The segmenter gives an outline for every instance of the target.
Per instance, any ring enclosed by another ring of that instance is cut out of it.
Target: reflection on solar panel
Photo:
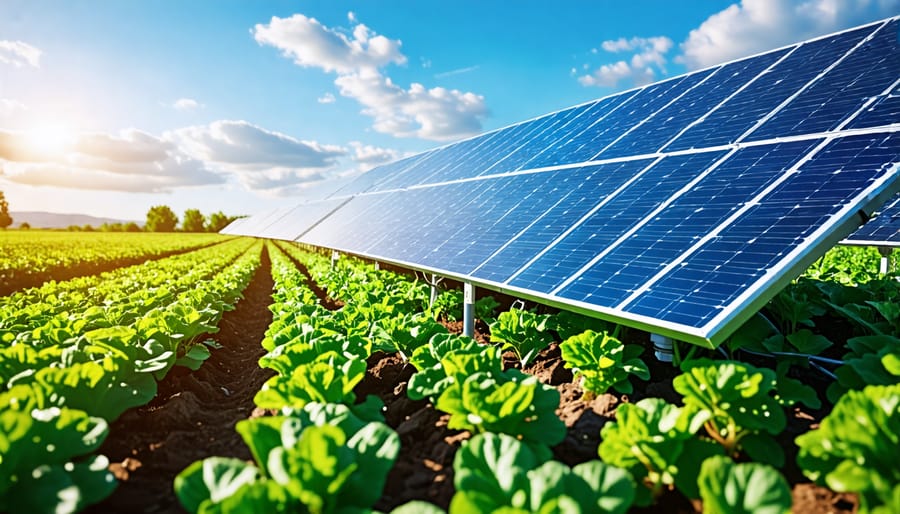
[[[900,187],[899,17],[706,69],[556,112],[397,161],[366,173],[327,200],[307,206],[308,211],[270,214],[257,224],[236,227],[239,232],[291,238],[306,243],[423,270],[701,344],[717,345],[812,261],[853,230]]]
[[[881,208],[872,219],[842,242],[843,244],[867,246],[892,247],[900,247],[900,193]]]

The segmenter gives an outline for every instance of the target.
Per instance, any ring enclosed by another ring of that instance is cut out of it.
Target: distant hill
[[[73,225],[83,226],[88,224],[98,228],[105,223],[127,223],[134,220],[126,220],[98,217],[81,214],[68,214],[33,211],[10,211],[10,215],[13,219],[13,225],[9,228],[18,228],[22,222],[26,222],[33,228],[66,228]],[[144,223],[135,221],[140,225]]]

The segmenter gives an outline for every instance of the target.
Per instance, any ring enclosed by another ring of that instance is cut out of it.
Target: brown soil
[[[160,384],[158,395],[150,404],[127,412],[111,425],[110,434],[99,452],[107,456],[113,464],[111,468],[121,483],[111,497],[86,511],[94,514],[184,512],[174,495],[173,484],[175,476],[193,462],[211,456],[223,456],[251,460],[250,452],[234,429],[236,422],[249,417],[254,408],[253,396],[274,372],[259,367],[257,361],[266,351],[260,346],[264,333],[273,319],[269,309],[273,285],[268,255],[264,250],[261,264],[234,310],[225,313],[219,324],[220,331],[210,337],[223,347],[212,351],[212,355],[198,371],[191,372],[185,368],[174,368]]]
[[[183,512],[172,492],[173,477],[195,460],[215,455],[250,459],[250,454],[233,428],[236,422],[253,415],[252,397],[271,373],[258,367],[257,360],[264,352],[259,345],[271,318],[268,308],[272,287],[268,257],[264,261],[235,311],[225,314],[215,339],[225,348],[213,352],[213,357],[197,372],[189,373],[176,370],[161,385],[159,397],[146,407],[128,413],[112,426],[111,435],[100,451],[109,457],[122,483],[111,498],[88,511],[94,513],[129,512]],[[447,429],[448,415],[437,412],[427,400],[411,401],[406,394],[407,384],[415,369],[396,355],[377,353],[369,358],[367,376],[354,390],[360,401],[371,393],[384,400],[386,422],[399,434],[402,446],[382,496],[374,507],[384,512],[412,500],[425,500],[446,509],[454,492],[452,466],[456,450],[471,434]],[[680,398],[671,386],[671,378],[679,373],[674,367],[656,362],[648,355],[644,356],[651,368],[652,382],[634,381],[634,394],[603,394],[586,403],[582,398],[583,392],[561,360],[558,344],[554,343],[524,369],[560,392],[561,400],[557,413],[569,429],[565,440],[553,449],[555,458],[571,466],[595,458],[602,426],[615,418],[616,405],[654,395],[676,403]],[[794,514],[847,513],[855,513],[858,503],[854,495],[839,494],[811,484],[792,465],[783,470],[793,486]],[[648,508],[632,508],[630,513],[697,514],[702,506],[673,491],[664,493],[658,504]],[[795,409],[782,443],[790,447],[793,437],[815,425],[825,413]],[[646,334],[629,330],[622,339],[649,347]],[[486,325],[477,324],[476,339],[486,343],[489,338]],[[332,309],[341,306],[315,285],[316,292]],[[510,353],[503,356],[509,367],[520,366]],[[444,323],[451,331],[460,332],[462,323]],[[795,449],[788,448],[788,461],[793,462]]]

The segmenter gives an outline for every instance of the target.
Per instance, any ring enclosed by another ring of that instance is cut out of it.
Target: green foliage
[[[796,442],[800,450],[796,461],[807,477],[838,492],[854,492],[860,494],[860,514],[884,514],[900,512],[900,468],[897,464],[897,457],[900,453],[900,383],[886,386],[870,385],[859,391],[849,391],[843,395],[818,428],[797,437]]]
[[[197,209],[187,209],[184,214],[182,222],[182,231],[187,232],[204,232],[206,223],[205,216]]]
[[[145,226],[145,230],[152,232],[174,232],[178,223],[178,218],[169,206],[162,205],[151,207],[147,214]]]
[[[682,409],[657,398],[646,398],[634,404],[622,404],[617,409],[615,422],[605,424],[601,431],[602,440],[598,450],[599,455],[604,462],[628,470],[636,482],[644,486],[637,489],[635,504],[645,506],[653,503],[664,490],[676,487],[684,494],[692,499],[698,497],[696,478],[703,460],[722,451],[718,445],[693,437],[703,420],[690,418]]]
[[[648,366],[638,357],[644,349],[637,345],[625,345],[605,332],[599,333],[589,330],[579,335],[571,336],[559,345],[566,368],[574,369],[576,380],[580,378],[585,400],[589,400],[596,395],[603,394],[611,387],[622,393],[631,393],[633,389],[628,379],[631,374],[645,380],[650,378]]]
[[[445,319],[446,321],[455,322],[462,319],[464,298],[463,291],[458,289],[449,289],[438,294],[434,302],[430,307],[430,311],[434,319]]]
[[[83,457],[97,449],[108,434],[108,425],[103,419],[89,416],[82,411],[64,408],[34,409],[13,400],[0,411],[0,512],[74,512],[106,498],[116,488],[116,481],[107,469],[108,461],[104,456]]]
[[[219,232],[227,226],[233,221],[239,217],[235,216],[226,216],[221,210],[210,214],[205,228],[207,232]]]
[[[886,335],[873,335],[856,337],[848,340],[846,345],[849,351],[843,357],[844,364],[835,370],[837,380],[828,386],[827,395],[830,401],[835,402],[845,393],[850,390],[861,390],[868,385],[888,385],[897,383],[897,374],[890,371],[884,363],[886,358],[889,364],[893,358],[900,358],[900,338]]]
[[[389,471],[400,449],[399,437],[384,424],[377,422],[361,424],[345,412],[328,411],[328,407],[318,406],[300,418],[290,417],[261,418],[242,422],[238,429],[253,451],[255,465],[238,460],[215,457],[196,462],[180,473],[175,479],[175,490],[180,502],[189,512],[310,512],[315,513],[364,512],[379,498]]]
[[[527,365],[540,351],[549,346],[554,339],[547,325],[550,315],[539,315],[532,312],[513,308],[506,312],[500,314],[496,321],[490,325],[491,341],[500,343],[503,350],[510,349],[514,351],[521,362],[522,366]]]
[[[416,349],[428,343],[432,336],[443,333],[447,333],[447,329],[442,325],[423,313],[408,313],[382,319],[375,322],[372,327],[371,336],[374,348],[389,353],[398,353],[407,361]]]
[[[492,375],[501,373],[503,367],[499,350],[495,347],[479,345],[473,338],[451,334],[436,334],[430,339],[427,345],[417,348],[410,358],[410,363],[419,371],[409,380],[408,393],[409,397],[414,400],[430,398],[433,403],[451,384],[464,381],[470,376],[479,372],[486,372]]]
[[[358,359],[349,360],[335,359],[334,357],[298,365],[289,375],[278,375],[269,379],[255,396],[254,401],[260,408],[275,409],[301,409],[309,402],[326,403],[340,403],[351,406],[355,401],[356,396],[352,389],[365,377],[366,362]]]
[[[581,334],[589,330],[597,332],[603,332],[617,334],[618,327],[601,320],[572,312],[563,310],[552,316],[547,323],[547,328],[556,331],[562,341]]]
[[[485,296],[474,302],[474,314],[475,318],[479,319],[489,324],[495,320],[494,314],[496,309],[500,307],[500,303],[495,300],[493,296]]]
[[[785,478],[775,469],[767,465],[756,463],[736,464],[725,456],[712,456],[703,462],[698,479],[704,514],[788,514],[791,510],[792,501],[791,490]]]
[[[674,389],[684,396],[685,414],[694,423],[702,423],[708,436],[723,446],[728,455],[733,456],[744,453],[753,459],[781,466],[785,463],[783,451],[772,436],[781,432],[786,427],[786,419],[782,406],[776,398],[776,375],[774,371],[735,361],[714,362],[707,359],[700,359],[691,363],[684,372],[673,380]]]
[[[555,461],[546,461],[515,438],[500,434],[487,433],[476,436],[463,444],[456,454],[454,461],[454,483],[456,491],[449,508],[450,514],[462,514],[474,512],[537,513],[586,513],[599,512],[618,514],[626,512],[634,496],[634,484],[625,471],[598,461],[587,462],[571,468]]]

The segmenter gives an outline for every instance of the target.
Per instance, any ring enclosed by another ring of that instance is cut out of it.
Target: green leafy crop
[[[684,395],[685,414],[692,424],[699,423],[703,425],[708,436],[723,446],[729,456],[744,453],[753,459],[780,466],[784,463],[784,453],[772,436],[781,432],[786,427],[786,418],[782,407],[776,397],[776,375],[774,371],[735,361],[725,361],[717,362],[706,359],[698,359],[687,366],[683,373],[674,379],[673,384],[676,391]]]
[[[320,514],[366,512],[381,495],[386,479],[400,448],[399,436],[381,422],[362,423],[342,407],[314,406],[299,417],[278,417],[253,419],[241,423],[237,428],[254,454],[256,466],[237,459],[214,457],[195,462],[176,477],[175,490],[182,505],[190,512],[212,513],[265,512],[306,512]]]
[[[490,325],[490,341],[502,343],[501,348],[505,350],[510,349],[514,351],[521,362],[522,366],[527,365],[540,351],[549,346],[554,339],[547,325],[550,315],[539,315],[532,312],[516,309],[511,309],[508,311],[500,314],[495,322]]]
[[[707,457],[721,453],[721,448],[716,444],[693,437],[702,420],[692,420],[685,416],[682,409],[657,398],[648,398],[633,404],[626,403],[619,406],[616,413],[616,422],[606,424],[601,431],[602,441],[598,449],[599,455],[604,462],[626,469],[642,487],[638,487],[635,504],[645,506],[651,504],[664,490],[676,487],[688,497],[695,498],[699,496],[696,483],[696,478],[703,460]]]
[[[724,456],[712,456],[703,461],[698,479],[698,485],[703,503],[703,514],[789,514],[792,502],[791,490],[785,478],[775,469],[766,465],[752,462],[748,463],[736,464],[730,459]]]
[[[593,396],[604,393],[611,388],[623,393],[631,393],[633,389],[628,379],[631,374],[645,380],[649,379],[650,375],[646,364],[638,357],[644,349],[637,345],[625,345],[615,338],[603,332],[599,333],[589,330],[581,334],[573,336],[561,343],[560,348],[565,367],[573,369],[576,375],[576,379],[580,378],[585,400],[590,400]]]
[[[900,467],[896,461],[900,452],[900,384],[885,386],[874,385],[865,387],[862,391],[849,391],[843,395],[818,428],[797,437],[796,442],[800,449],[796,462],[809,478],[838,492],[854,492],[860,495],[860,514],[886,514],[900,512]]]
[[[449,514],[463,514],[475,512],[532,513],[585,513],[602,512],[612,514],[622,514],[630,507],[634,494],[634,484],[626,471],[597,461],[590,461],[571,468],[559,462],[544,460],[515,438],[500,434],[487,433],[476,436],[467,442],[457,451],[454,462],[454,484],[457,491],[450,503]]]

